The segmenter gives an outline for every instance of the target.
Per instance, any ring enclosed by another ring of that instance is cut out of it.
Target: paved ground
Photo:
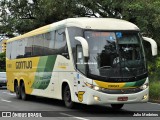
[[[118,111],[114,111],[109,105],[107,106],[93,106],[79,105],[74,109],[67,109],[64,105],[62,101],[58,100],[43,98],[38,97],[34,97],[28,101],[24,101],[17,99],[14,93],[11,93],[4,88],[0,88],[0,111],[3,112],[5,111],[12,112],[16,111],[16,113],[20,113],[24,115],[29,113],[40,112],[43,117],[38,119],[44,119],[49,120],[47,119],[58,120],[107,120],[129,120],[127,119],[133,120],[137,119],[146,120],[153,119],[151,120],[156,120],[160,119],[160,104],[153,103],[147,102],[149,103],[129,104],[125,105],[122,110]],[[152,114],[153,113],[154,115],[159,114],[159,117],[131,117],[135,114],[136,115],[142,115],[142,113],[148,113]],[[12,119],[12,120],[15,118],[2,118],[7,120]],[[46,116],[53,116],[51,117],[43,118]],[[34,118],[29,118],[32,119],[36,119]],[[15,114],[13,115],[17,115],[19,114]],[[14,119],[17,120],[17,118]],[[159,111],[158,113],[156,112]]]

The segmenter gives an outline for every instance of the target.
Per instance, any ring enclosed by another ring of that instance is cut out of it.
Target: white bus
[[[157,45],[152,39],[141,36],[139,28],[135,25],[129,22],[120,19],[104,18],[70,18],[37,29],[20,36],[12,38],[7,41],[6,63],[7,75],[7,89],[16,93],[17,98],[25,100],[32,95],[63,100],[68,108],[72,108],[75,102],[90,105],[103,105],[110,104],[115,109],[121,109],[125,103],[133,103],[148,102],[149,83],[146,62],[142,41],[145,40],[151,43],[153,56],[157,54]]]

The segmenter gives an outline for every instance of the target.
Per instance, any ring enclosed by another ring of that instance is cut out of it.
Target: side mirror
[[[157,43],[152,39],[147,37],[143,37],[143,39],[151,44],[152,56],[156,56],[157,54]]]
[[[74,38],[81,43],[82,47],[82,49],[84,57],[89,57],[89,48],[87,40],[82,37],[77,36],[77,37]]]

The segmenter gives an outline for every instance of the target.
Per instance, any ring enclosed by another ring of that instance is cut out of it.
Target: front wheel
[[[116,110],[117,110],[121,109],[124,105],[125,104],[111,104],[112,108]]]
[[[74,107],[74,103],[71,99],[71,94],[69,86],[68,85],[66,86],[65,87],[63,91],[63,99],[66,107],[69,108],[73,108]]]

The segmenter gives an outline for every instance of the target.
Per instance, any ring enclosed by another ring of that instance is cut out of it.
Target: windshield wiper
[[[110,66],[104,66],[97,68],[99,69],[103,69],[104,68],[108,69],[112,67]]]
[[[126,70],[130,72],[130,69],[127,67],[125,67]]]

